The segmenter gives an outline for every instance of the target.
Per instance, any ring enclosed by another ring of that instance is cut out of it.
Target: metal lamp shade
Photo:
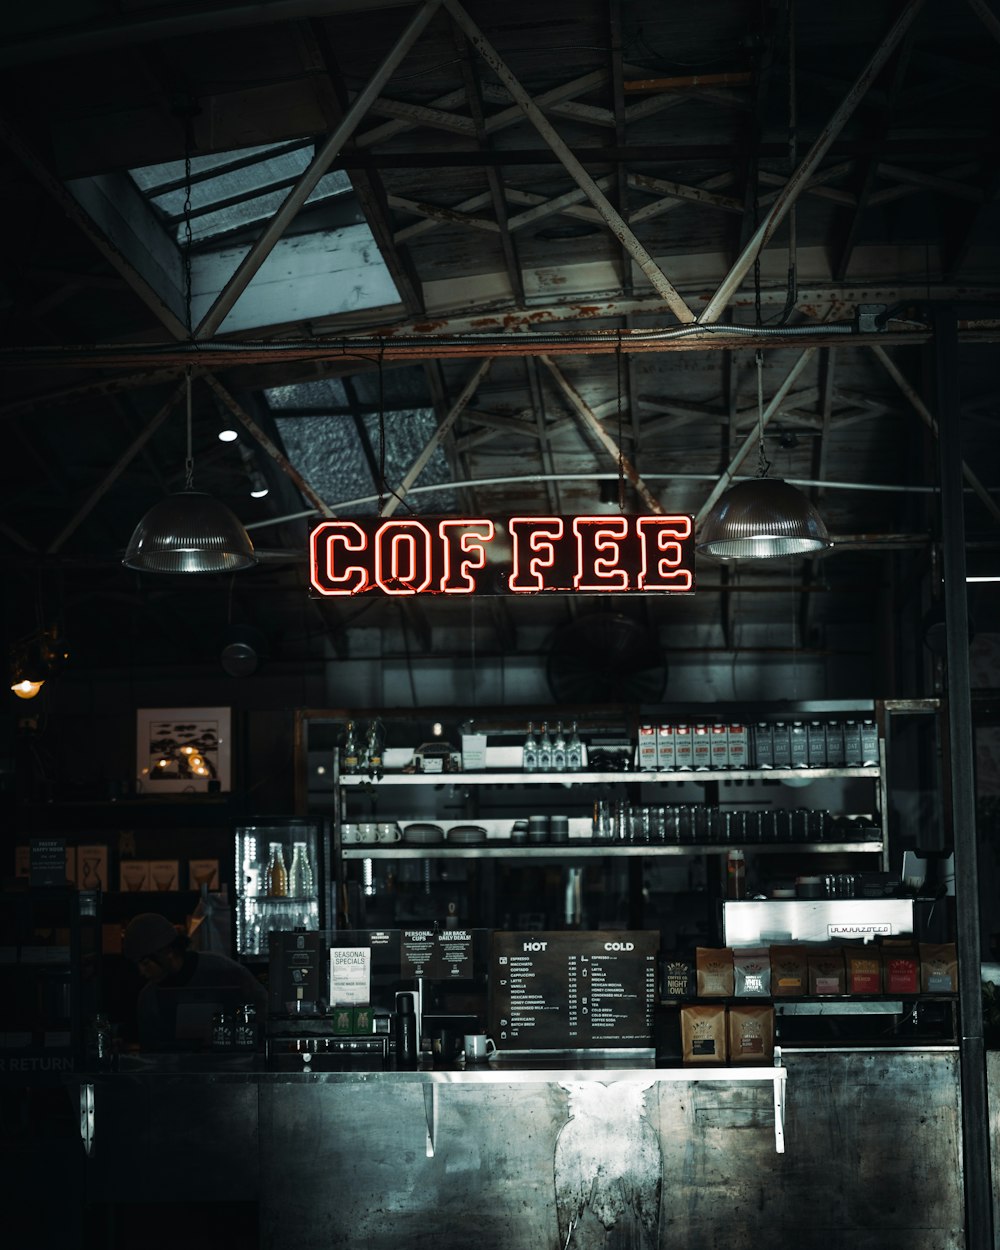
[[[705,519],[695,548],[699,552],[722,560],[761,559],[818,552],[832,546],[825,524],[812,504],[801,491],[780,479],[759,478],[738,483],[724,493]]]
[[[141,571],[160,573],[229,573],[249,568],[257,563],[251,540],[235,514],[224,504],[203,492],[183,491],[170,496],[154,505],[136,526],[123,559],[124,566]]]

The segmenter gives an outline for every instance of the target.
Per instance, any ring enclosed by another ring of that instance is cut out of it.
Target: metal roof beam
[[[472,43],[511,93],[528,119],[573,179],[585,192],[630,256],[635,260],[652,285],[680,322],[689,323],[694,320],[694,315],[661,269],[635,236],[624,220],[543,114],[457,0],[443,0],[444,6]]]
[[[584,431],[591,433],[621,473],[633,486],[651,512],[662,515],[663,509],[659,501],[640,476],[632,462],[610,436],[597,416],[570,381],[549,356],[541,354],[540,358],[576,414]]]
[[[906,34],[922,5],[924,0],[909,0],[875,50],[827,124],[823,128],[805,157],[798,166],[766,216],[756,229],[727,275],[698,317],[701,323],[712,323],[719,320],[730,299],[752,267],[758,255],[784,219],[834,143],[874,80]]]
[[[342,120],[317,151],[315,157],[264,230],[240,262],[232,276],[199,323],[194,337],[203,339],[215,333],[317,185],[337,157],[378,94],[440,7],[442,0],[425,0],[368,83],[356,97]]]
[[[404,476],[399,487],[387,501],[381,512],[382,517],[392,516],[410,488],[415,484],[434,452],[441,444],[471,400],[478,386],[489,370],[492,363],[490,359],[484,359],[477,367],[448,412],[439,423],[436,429]]]

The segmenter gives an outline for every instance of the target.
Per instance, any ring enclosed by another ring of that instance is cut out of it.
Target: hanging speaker
[[[233,677],[244,677],[253,674],[266,656],[266,639],[260,630],[250,625],[237,625],[228,627],[226,632],[220,658],[224,671]]]

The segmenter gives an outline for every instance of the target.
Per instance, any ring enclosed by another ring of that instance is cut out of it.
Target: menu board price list
[[[568,933],[494,934],[491,962],[491,1030],[499,1047],[537,1049],[652,1045],[652,1016],[657,986],[656,968],[658,933],[613,931],[609,932]]]

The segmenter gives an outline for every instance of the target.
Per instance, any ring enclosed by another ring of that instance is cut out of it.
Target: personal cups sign
[[[463,1051],[466,1062],[479,1062],[487,1060],[496,1050],[496,1044],[486,1034],[465,1034]]]

